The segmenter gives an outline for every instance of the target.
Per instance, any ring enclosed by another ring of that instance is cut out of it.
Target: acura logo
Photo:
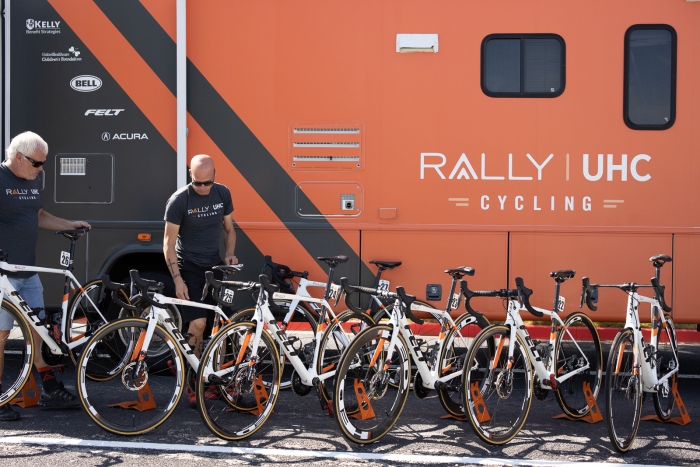
[[[102,140],[105,141],[109,141],[110,139],[110,134],[107,132],[103,132],[102,135]]]
[[[90,92],[94,91],[98,89],[102,86],[102,82],[100,78],[90,75],[82,75],[71,79],[70,84],[71,88],[77,91],[82,92]]]

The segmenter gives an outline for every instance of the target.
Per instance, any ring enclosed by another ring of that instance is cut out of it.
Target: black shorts
[[[212,271],[211,266],[207,267],[198,265],[192,262],[183,259],[178,265],[182,279],[187,287],[190,301],[201,302],[212,305],[216,304],[211,295],[210,291],[203,301],[202,294],[204,286],[206,282],[205,271]],[[209,325],[213,322],[214,315],[214,311],[205,309],[188,306],[179,306],[179,310],[182,318],[183,328],[186,328],[186,323],[201,318],[206,318]],[[222,273],[219,271],[214,271],[216,279],[222,280]]]

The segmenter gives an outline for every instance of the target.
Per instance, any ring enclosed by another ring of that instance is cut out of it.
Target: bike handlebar
[[[656,298],[659,302],[662,308],[666,312],[671,312],[673,307],[668,306],[665,302],[664,296],[665,286],[660,284],[659,279],[655,277],[651,278],[651,283],[655,290]]]
[[[158,292],[162,292],[164,285],[162,282],[144,279],[140,277],[138,270],[132,269],[130,272],[130,276],[134,284],[140,292],[144,300],[153,306],[160,308],[167,308],[167,304],[160,303],[152,299],[148,292],[151,291]]]
[[[464,280],[460,281],[460,287],[465,299],[465,308],[471,313],[478,317],[483,317],[483,314],[476,311],[471,307],[470,302],[471,298],[476,297],[497,297],[505,299],[509,299],[518,298],[527,311],[537,317],[541,317],[545,314],[536,310],[530,305],[529,300],[532,290],[526,287],[522,278],[516,277],[516,289],[507,289],[489,290],[473,291],[468,288],[468,283]]]
[[[593,304],[597,301],[597,291],[598,285],[592,284],[590,283],[590,279],[587,277],[582,277],[582,291],[581,295],[580,308],[582,308],[584,302],[591,311],[597,311],[597,306]]]
[[[384,290],[361,286],[354,286],[349,284],[348,278],[344,277],[340,280],[342,288],[345,292],[345,301],[347,306],[354,311],[361,313],[365,313],[365,310],[360,309],[351,302],[350,297],[353,293],[360,292],[366,293],[383,298],[396,299],[400,300],[405,306],[405,313],[407,317],[417,324],[421,325],[424,321],[416,317],[412,312],[410,308],[412,303],[416,300],[415,296],[406,293],[404,287],[397,287],[396,293]]]
[[[101,278],[103,287],[111,292],[112,298],[115,302],[123,308],[132,311],[138,311],[138,307],[122,301],[119,292],[121,290],[127,291],[127,296],[130,289],[130,283],[117,283],[111,282],[110,277],[105,273]]]

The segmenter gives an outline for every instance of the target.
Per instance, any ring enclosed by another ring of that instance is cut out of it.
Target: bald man
[[[214,181],[216,172],[212,158],[206,155],[197,155],[191,160],[189,173],[192,180],[190,184],[176,191],[168,200],[165,213],[164,253],[166,262],[174,281],[177,298],[194,301],[201,301],[206,272],[216,265],[238,263],[234,253],[236,238],[231,216],[233,209],[231,194],[227,187]],[[190,343],[198,357],[208,316],[213,320],[213,313],[200,308],[190,307],[180,307],[183,325],[192,336]],[[219,252],[219,240],[222,227],[225,233],[225,257],[222,262]],[[213,303],[212,297],[205,297],[205,302]]]

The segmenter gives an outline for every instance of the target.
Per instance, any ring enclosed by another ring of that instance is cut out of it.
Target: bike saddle
[[[397,262],[377,261],[373,260],[368,263],[373,264],[374,264],[384,269],[392,269],[401,265],[402,263],[401,261]]]
[[[575,270],[560,270],[558,271],[550,272],[550,277],[554,278],[556,280],[554,281],[563,282],[574,277],[576,272]]]
[[[444,271],[444,272],[457,279],[461,279],[464,275],[473,276],[475,272],[474,268],[463,266],[453,269],[448,269]]]
[[[650,261],[653,263],[654,267],[660,268],[661,267],[667,262],[672,262],[672,257],[669,256],[664,254],[660,254],[662,255],[657,255],[650,258]]]
[[[221,265],[213,266],[212,269],[215,270],[220,270],[224,272],[226,275],[231,274],[239,271],[243,268],[243,264],[236,264],[232,265]]]
[[[345,263],[349,260],[348,256],[335,256],[331,257],[317,257],[318,260],[323,261],[330,267],[336,267],[338,264]]]
[[[76,239],[78,238],[89,231],[89,229],[87,228],[80,228],[82,229],[56,231],[55,234],[61,234],[65,237],[71,239]]]

